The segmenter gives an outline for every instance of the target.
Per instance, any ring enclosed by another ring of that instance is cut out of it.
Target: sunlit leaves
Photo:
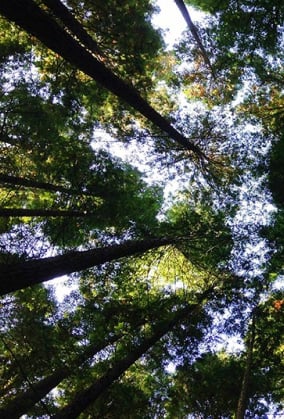
[[[31,412],[35,416],[54,413],[57,404],[68,403],[81,388],[86,388],[150,335],[160,320],[166,322],[187,303],[196,303],[196,311],[168,332],[91,407],[81,416],[114,417],[119,410],[120,417],[145,417],[202,414],[209,416],[234,415],[246,354],[232,355],[208,352],[208,348],[216,350],[214,331],[248,337],[250,328],[247,315],[269,283],[260,269],[266,268],[269,254],[264,248],[267,243],[258,241],[258,229],[269,221],[266,207],[262,208],[265,178],[254,180],[258,170],[267,170],[266,154],[272,135],[280,139],[283,125],[282,98],[283,77],[279,69],[281,59],[279,29],[283,8],[276,2],[195,1],[189,2],[212,14],[199,24],[199,33],[218,77],[213,80],[191,38],[186,35],[174,51],[166,51],[158,31],[153,30],[150,19],[155,7],[148,1],[77,2],[70,0],[64,3],[102,49],[99,59],[128,83],[134,85],[155,109],[159,109],[188,140],[201,147],[206,156],[198,166],[192,157],[192,153],[175,143],[87,76],[5,21],[1,21],[0,51],[1,55],[1,173],[23,179],[22,184],[2,180],[0,196],[1,206],[10,208],[70,210],[87,212],[89,216],[70,219],[62,217],[11,218],[1,220],[1,264],[49,254],[53,251],[62,252],[71,247],[99,247],[126,239],[165,236],[173,238],[173,244],[141,255],[122,259],[74,275],[74,291],[58,307],[50,293],[41,287],[31,288],[3,300],[3,309],[6,319],[2,349],[7,365],[4,369],[5,398],[35,383],[64,365],[70,368],[59,388]],[[280,339],[283,296],[276,294],[259,306],[259,310],[252,382],[259,377],[261,385],[252,386],[250,408],[256,412],[259,397],[279,401],[282,392],[272,394],[272,386],[280,382],[276,365],[284,353]],[[135,149],[132,163],[136,163],[137,153],[151,166],[163,171],[164,185],[170,178],[179,192],[171,197],[161,212],[162,190],[151,181],[151,186],[143,180],[143,174],[129,164],[113,157],[116,141],[140,143],[143,153]],[[269,182],[276,202],[282,206],[281,183],[281,142],[275,142],[271,156]],[[282,214],[279,210],[277,222],[269,233],[273,246],[282,249]],[[81,362],[78,358],[91,344],[102,342],[102,348]],[[270,268],[270,280],[274,281],[281,267],[281,257],[279,252]],[[178,370],[172,375],[166,369],[170,366]],[[232,253],[232,229],[235,243]],[[233,277],[237,271],[243,278]]]

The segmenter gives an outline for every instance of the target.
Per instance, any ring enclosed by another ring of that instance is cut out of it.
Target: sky
[[[152,20],[155,26],[162,28],[165,32],[164,35],[165,41],[168,45],[172,45],[177,38],[181,35],[182,31],[186,29],[186,23],[174,0],[157,0],[157,5],[159,6],[160,10],[159,14],[154,16]],[[191,7],[188,7],[189,12],[192,19],[194,23],[201,19],[202,19],[202,13],[195,10]]]
[[[176,5],[174,0],[156,0],[160,10],[159,14],[156,14],[152,20],[154,26],[161,28],[165,31],[164,34],[165,42],[170,45],[172,45],[176,39],[186,27],[186,24],[181,14]]]

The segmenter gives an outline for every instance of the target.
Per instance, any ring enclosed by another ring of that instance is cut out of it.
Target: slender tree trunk
[[[255,315],[253,316],[251,334],[247,351],[247,355],[245,369],[239,398],[238,403],[236,415],[236,419],[244,419],[249,397],[249,391],[250,379],[252,370],[253,356],[253,352],[255,337]]]
[[[216,78],[215,74],[213,69],[206,51],[199,36],[198,31],[192,20],[183,0],[175,0],[176,3],[186,22],[188,27],[196,42],[202,54],[204,60],[206,64],[209,68],[214,78]]]
[[[94,213],[90,213],[86,211],[82,212],[79,211],[50,209],[36,209],[16,208],[0,208],[0,217],[57,217],[84,217],[96,215]]]
[[[97,380],[88,388],[78,393],[70,404],[61,409],[57,414],[53,416],[53,419],[75,419],[92,403],[116,380],[133,364],[167,333],[182,320],[182,319],[200,309],[200,305],[195,304],[180,310],[173,315],[171,319],[163,321],[154,326],[152,335],[146,338],[137,346],[133,346],[133,347],[124,358],[114,363],[114,364],[101,378]]]
[[[83,47],[45,12],[41,9],[31,0],[1,0],[0,5],[0,13],[7,18],[13,21],[42,42],[49,48],[60,55],[74,66],[82,71],[138,111],[154,124],[166,133],[186,150],[192,151],[199,158],[204,159],[205,155],[199,147],[190,141],[179,132],[163,117],[143,99],[134,87],[126,83],[117,76]]]
[[[0,183],[18,186],[22,186],[31,188],[40,189],[53,192],[60,192],[65,193],[70,195],[74,195],[99,196],[95,192],[81,191],[78,189],[72,189],[64,187],[60,185],[55,185],[51,183],[46,182],[42,182],[31,179],[24,178],[17,176],[7,175],[3,173],[0,173]]]
[[[73,361],[71,367],[63,367],[54,371],[53,373],[33,385],[27,391],[17,394],[15,398],[11,399],[0,411],[0,418],[16,419],[25,414],[37,403],[42,399],[63,380],[75,372],[75,369],[81,365],[90,358],[95,356],[99,352],[107,346],[118,340],[123,334],[116,334],[96,345],[91,345],[86,348],[84,352]]]
[[[122,243],[101,248],[97,248],[85,251],[73,251],[57,256],[30,260],[14,264],[0,264],[0,295],[21,289],[36,284],[47,281],[60,276],[84,270],[114,260],[124,257],[130,256],[166,245],[173,244],[176,240],[172,238],[158,238],[154,239],[147,239],[139,241],[131,240]]]

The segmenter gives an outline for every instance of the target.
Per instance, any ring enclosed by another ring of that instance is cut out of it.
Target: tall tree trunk
[[[73,189],[65,187],[60,185],[56,185],[48,182],[43,182],[31,179],[24,178],[19,176],[7,175],[3,173],[0,173],[0,183],[18,186],[22,186],[31,188],[40,189],[53,192],[60,192],[72,195],[100,196],[99,194],[97,195],[96,192],[81,191],[80,189]]]
[[[251,333],[248,346],[247,353],[245,368],[244,374],[242,382],[241,390],[238,402],[237,410],[236,415],[236,419],[244,419],[249,397],[249,391],[250,379],[252,370],[253,356],[253,352],[255,337],[255,315],[253,315]]]
[[[206,51],[199,36],[198,31],[192,20],[183,0],[175,0],[176,3],[179,9],[182,14],[185,21],[186,21],[187,25],[197,44],[202,54],[204,60],[206,64],[209,68],[214,78],[216,78],[215,74],[213,69]]]
[[[205,155],[199,147],[190,141],[179,132],[163,117],[143,99],[134,87],[126,83],[116,75],[82,46],[47,14],[41,9],[31,0],[1,0],[0,5],[0,13],[7,18],[13,21],[42,42],[49,48],[60,55],[74,66],[82,71],[138,111],[154,124],[166,133],[186,150],[192,151],[199,158],[204,159]]]
[[[84,270],[114,260],[124,257],[130,256],[166,245],[172,244],[177,240],[172,238],[156,238],[152,239],[147,239],[139,241],[130,240],[123,243],[84,251],[73,251],[57,256],[30,260],[14,264],[0,264],[0,295],[21,289],[36,284],[47,281],[60,276]]]
[[[79,211],[50,209],[37,209],[15,208],[0,208],[0,217],[81,217],[94,216],[94,213],[90,213],[86,211],[82,212]]]
[[[189,306],[174,313],[171,319],[165,320],[153,326],[153,330],[152,335],[146,338],[137,346],[133,346],[124,358],[114,363],[114,364],[101,378],[97,380],[88,388],[78,393],[70,404],[63,408],[57,414],[52,417],[54,419],[75,419],[92,403],[116,380],[133,364],[167,333],[183,319],[190,314],[192,314],[200,309],[200,305],[194,304],[196,305]]]

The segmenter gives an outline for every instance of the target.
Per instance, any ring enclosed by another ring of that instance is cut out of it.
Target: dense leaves
[[[161,30],[153,27],[152,18],[159,8],[153,1],[116,1],[2,0],[0,27],[0,205],[1,375],[0,417],[111,418],[185,418],[266,418],[269,412],[283,412],[283,230],[283,36],[283,4],[279,1],[175,1],[188,26],[182,37],[172,48],[164,44]],[[196,8],[204,14],[201,20],[194,22]],[[231,338],[239,344],[230,349]]]

